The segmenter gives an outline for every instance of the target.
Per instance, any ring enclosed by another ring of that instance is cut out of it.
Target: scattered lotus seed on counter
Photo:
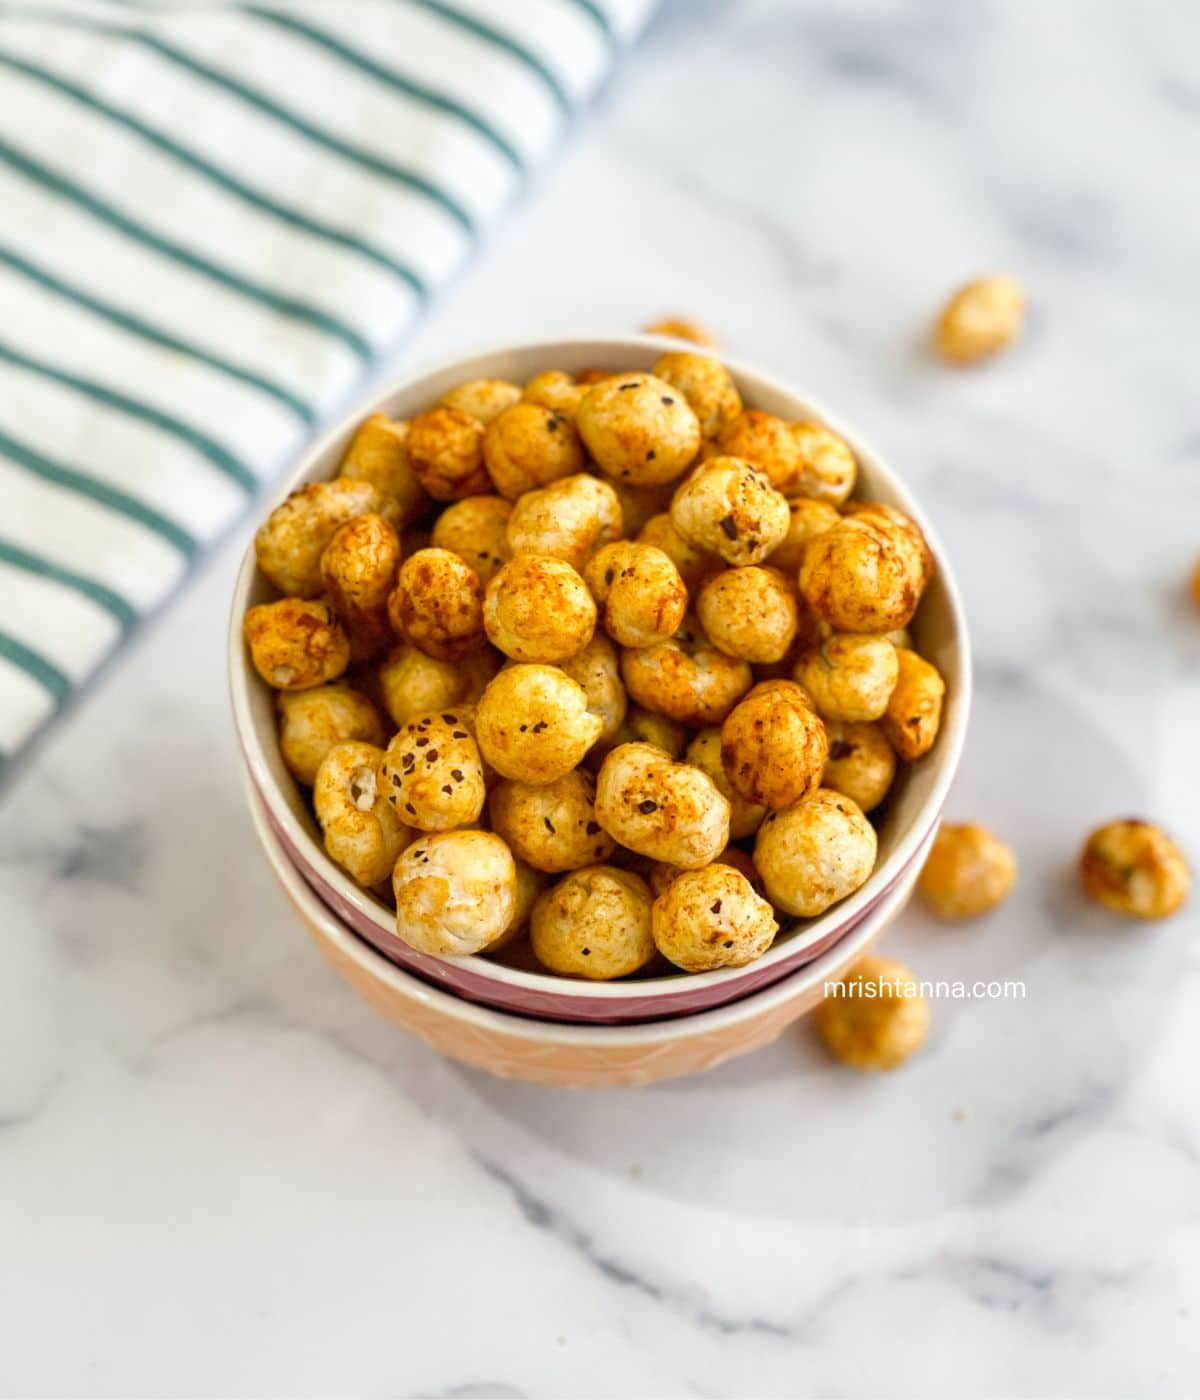
[[[989,276],[969,282],[955,293],[941,312],[934,329],[934,345],[943,359],[959,365],[973,364],[1004,349],[1021,331],[1025,314],[1025,296],[1018,282],[1009,276]]]
[[[892,505],[858,498],[859,468],[852,447],[825,423],[786,420],[744,400],[739,385],[693,326],[660,324],[653,332],[694,339],[697,349],[664,349],[650,372],[546,369],[524,383],[480,378],[450,388],[407,421],[374,412],[351,434],[333,480],[304,485],[272,511],[254,540],[264,586],[243,625],[254,670],[276,694],[281,760],[311,803],[328,857],[394,917],[397,936],[418,951],[443,957],[498,956],[552,975],[598,980],[691,975],[747,964],[863,886],[873,872],[891,794],[937,740],[946,682],[921,652],[920,600],[937,567],[919,526]],[[982,897],[972,886],[950,892],[961,903]]]
[[[841,981],[838,991],[831,991],[817,1007],[812,1018],[818,1035],[832,1054],[858,1070],[869,1072],[895,1069],[919,1049],[927,1037],[930,1013],[914,974],[901,962],[869,954],[858,961]]]
[[[699,346],[715,350],[719,341],[710,329],[688,318],[668,316],[642,328],[644,334],[661,336],[689,341]]]
[[[987,912],[1003,901],[1013,889],[1017,875],[1017,863],[1011,848],[983,827],[975,824],[957,825],[942,823],[918,880],[918,887],[927,904],[938,917],[949,920],[972,918]]]
[[[1080,861],[1080,875],[1084,891],[1093,899],[1114,912],[1145,920],[1164,919],[1177,912],[1187,899],[1191,881],[1190,869],[1181,850],[1159,826],[1135,818],[1112,822],[1093,831],[1087,839]]]

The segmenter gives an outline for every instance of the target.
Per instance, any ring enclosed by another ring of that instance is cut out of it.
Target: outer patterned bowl
[[[443,959],[415,952],[396,936],[391,911],[356,885],[326,856],[304,795],[284,766],[278,749],[273,695],[250,667],[241,636],[241,620],[248,607],[272,595],[248,550],[234,591],[229,639],[229,664],[234,717],[250,780],[262,801],[277,838],[307,882],[336,916],[392,962],[459,996],[516,1013],[568,1021],[623,1023],[689,1015],[737,1000],[783,979],[816,959],[865,922],[915,871],[920,850],[935,825],[961,755],[970,703],[971,676],[966,624],[953,575],[935,533],[907,489],[857,435],[800,395],[743,366],[726,360],[746,402],[792,420],[806,418],[822,420],[849,441],[860,462],[860,494],[900,507],[920,523],[938,563],[938,575],[928,589],[912,628],[919,649],[937,664],[948,685],[941,734],[932,752],[899,777],[878,824],[879,854],[875,872],[859,891],[820,917],[784,928],[767,954],[749,966],[706,973],[642,977],[611,983],[587,983],[481,957]],[[472,354],[402,381],[361,404],[310,450],[285,486],[288,492],[307,482],[331,477],[358,422],[372,411],[410,418],[464,379],[498,376],[523,382],[546,366],[578,371],[588,367],[616,370],[650,368],[663,349],[663,341],[646,336],[533,342]]]
[[[632,1025],[582,1025],[529,1019],[474,1004],[429,985],[382,956],[330,912],[288,858],[256,795],[250,792],[250,806],[267,862],[328,963],[385,1019],[417,1035],[440,1054],[501,1077],[565,1087],[632,1087],[700,1072],[766,1046],[823,998],[825,982],[834,980],[881,935],[907,904],[920,866],[916,863],[859,924],[830,951],[765,989],[729,1005],[686,1017]]]

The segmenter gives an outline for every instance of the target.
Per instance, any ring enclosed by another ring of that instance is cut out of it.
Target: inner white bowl
[[[935,530],[905,485],[853,429],[808,398],[721,354],[747,403],[790,420],[813,419],[826,424],[849,443],[860,463],[857,496],[889,503],[911,516],[924,532],[939,566],[911,628],[918,649],[936,665],[946,680],[947,693],[940,734],[932,752],[914,765],[903,765],[878,824],[879,850],[875,872],[857,892],[816,919],[800,921],[782,930],[768,953],[751,965],[699,974],[676,973],[597,984],[483,958],[438,959],[415,953],[396,938],[392,911],[358,887],[326,856],[304,792],[286,769],[278,748],[274,695],[250,667],[240,630],[246,608],[275,596],[248,549],[234,591],[229,632],[229,666],[234,716],[249,776],[264,802],[270,821],[306,879],[350,926],[397,962],[458,994],[525,1014],[564,1019],[623,1021],[687,1014],[733,1000],[778,979],[818,955],[862,919],[907,870],[939,816],[962,751],[970,703],[971,674],[966,622],[950,566]],[[660,337],[583,337],[511,344],[462,356],[398,381],[361,403],[310,448],[281,489],[281,496],[310,481],[332,478],[355,428],[369,413],[381,411],[398,418],[413,417],[463,380],[493,376],[523,383],[542,369],[649,369],[665,348]]]

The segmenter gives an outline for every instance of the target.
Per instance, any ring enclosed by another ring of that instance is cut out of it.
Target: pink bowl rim
[[[494,984],[507,1004],[531,996],[536,1000],[564,997],[575,1002],[623,1002],[635,995],[649,1017],[665,1014],[674,1000],[693,1016],[696,996],[708,994],[715,1006],[738,996],[737,985],[750,978],[787,977],[792,959],[802,958],[805,947],[828,937],[836,927],[858,923],[867,907],[897,883],[938,821],[961,757],[971,704],[972,678],[970,642],[960,592],[939,536],[902,480],[862,438],[807,394],[785,386],[747,362],[716,352],[736,380],[756,382],[775,394],[801,402],[805,412],[845,438],[874,474],[882,477],[921,528],[938,563],[939,582],[944,591],[959,652],[959,676],[953,709],[928,760],[936,764],[936,778],[920,809],[888,858],[857,891],[804,929],[801,936],[779,937],[763,957],[744,967],[615,983],[591,982],[526,971],[479,957],[443,960],[456,972],[467,967]],[[386,931],[386,910],[366,891],[359,888],[328,857],[299,822],[276,788],[248,705],[251,687],[257,683],[246,657],[240,626],[256,571],[253,541],[249,542],[233,591],[228,639],[229,687],[236,732],[249,776],[292,850],[311,853],[303,863],[362,917]],[[465,374],[478,373],[477,361],[536,352],[550,364],[565,356],[601,359],[608,354],[662,354],[664,342],[659,336],[601,334],[539,337],[470,349],[394,377],[362,399],[307,448],[275,494],[278,501],[309,475],[313,463],[370,413],[381,411],[395,394],[463,367]]]
[[[322,934],[376,981],[452,1020],[546,1044],[616,1048],[653,1045],[704,1036],[754,1019],[824,983],[874,941],[879,932],[900,914],[912,893],[920,867],[915,862],[908,873],[849,935],[815,960],[764,989],[743,998],[682,1017],[632,1023],[608,1024],[553,1021],[531,1018],[467,1000],[425,982],[385,958],[325,906],[287,856],[254,790],[247,786],[247,800],[256,833],[267,860],[286,893],[305,917],[320,928]],[[935,834],[930,832],[918,854],[924,855]]]

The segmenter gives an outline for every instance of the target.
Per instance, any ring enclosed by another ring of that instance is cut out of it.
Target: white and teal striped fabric
[[[60,0],[0,3],[0,653],[0,763],[17,752],[183,577],[198,554],[228,526],[380,355],[393,346],[517,193],[646,18],[654,0],[194,0]]]

